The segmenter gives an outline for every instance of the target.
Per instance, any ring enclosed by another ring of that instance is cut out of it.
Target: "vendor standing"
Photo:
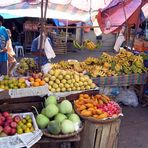
[[[36,38],[34,39],[32,43],[31,50],[32,53],[35,57],[36,62],[39,64],[41,64],[41,70],[45,73],[47,73],[50,69],[50,63],[49,65],[51,58],[54,58],[55,56],[55,54],[52,48],[51,41],[49,37],[48,36],[48,29],[44,28],[43,35],[42,33],[43,39],[43,45],[41,49],[40,48],[40,40],[41,36],[40,35]]]
[[[0,15],[0,75],[7,75],[8,69],[8,62],[7,47],[6,49],[7,42],[9,39],[9,38],[6,28],[3,26],[2,25],[4,21],[3,17]]]

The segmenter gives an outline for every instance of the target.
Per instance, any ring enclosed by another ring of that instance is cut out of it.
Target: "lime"
[[[22,122],[25,123],[26,123],[26,119],[22,119]]]
[[[31,128],[32,127],[32,123],[27,123],[27,125],[26,123],[27,127]]]
[[[31,129],[27,128],[25,129],[25,133],[27,133],[31,131],[29,130]]]
[[[18,128],[17,131],[18,134],[22,134],[23,133],[23,129],[22,128]]]
[[[24,118],[27,120],[31,119],[32,118],[28,115]]]

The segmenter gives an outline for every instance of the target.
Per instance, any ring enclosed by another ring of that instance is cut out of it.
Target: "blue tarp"
[[[5,19],[9,19],[18,18],[22,18],[19,16],[13,15],[6,13],[0,13],[0,16],[1,14],[4,18]]]

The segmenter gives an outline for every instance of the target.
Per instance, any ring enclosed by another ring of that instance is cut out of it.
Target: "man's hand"
[[[6,52],[7,52],[7,48],[5,48],[1,51]]]

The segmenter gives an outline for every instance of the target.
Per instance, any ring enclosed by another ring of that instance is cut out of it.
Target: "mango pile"
[[[90,95],[86,94],[80,94],[78,99],[74,101],[74,104],[77,112],[83,117],[91,117],[97,119],[105,119],[111,117],[117,117],[121,112],[120,106],[115,102],[113,101],[107,96],[103,94]]]

